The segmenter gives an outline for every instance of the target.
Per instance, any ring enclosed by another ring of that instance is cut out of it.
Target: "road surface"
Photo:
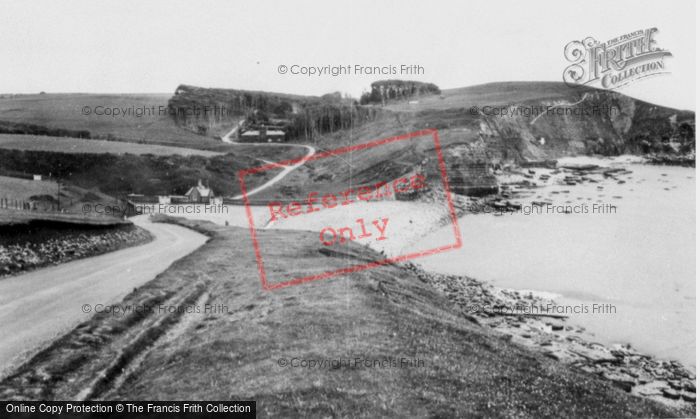
[[[205,236],[188,229],[175,225],[149,222],[147,215],[132,218],[135,224],[148,230],[154,236],[154,240],[147,244],[37,270],[21,275],[0,280],[0,377],[4,377],[14,367],[52,341],[93,316],[95,304],[117,304],[134,288],[151,280],[176,260],[190,253],[207,241]],[[92,307],[90,313],[83,313],[83,307],[86,303]]]
[[[274,185],[303,164],[316,153],[316,149],[314,147],[307,145],[280,143],[241,143],[232,141],[231,137],[236,134],[241,127],[244,121],[241,121],[229,132],[221,138],[223,142],[234,145],[248,145],[275,147],[302,147],[308,150],[307,154],[296,163],[290,166],[282,166],[283,170],[267,182],[247,192],[246,195],[249,197],[262,191]],[[231,199],[243,199],[243,194],[235,196]]]

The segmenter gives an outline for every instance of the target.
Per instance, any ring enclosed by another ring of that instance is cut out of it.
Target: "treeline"
[[[171,114],[178,115],[184,115],[193,114],[199,108],[200,114],[208,113],[207,117],[220,117],[244,115],[254,110],[276,115],[283,115],[293,110],[293,104],[295,96],[264,92],[226,89],[216,89],[202,88],[182,85],[178,87],[174,95],[168,102]]]
[[[288,141],[299,139],[310,140],[317,136],[352,127],[375,119],[379,110],[360,106],[357,101],[338,92],[330,93],[321,97],[302,96],[252,91],[201,88],[183,85],[178,87],[175,94],[169,101],[170,113],[179,125],[205,136],[212,127],[223,123],[230,124],[246,117],[246,127],[255,127],[259,125],[274,126],[284,130]],[[192,111],[201,109],[199,113]]]
[[[176,123],[199,134],[205,135],[213,127],[222,123],[229,123],[242,117],[248,117],[257,111],[273,117],[281,118],[293,112],[299,104],[311,98],[300,96],[254,91],[201,88],[192,86],[182,85],[177,88],[174,96],[168,102],[169,111]]]
[[[363,93],[360,99],[360,105],[385,103],[392,100],[404,100],[423,95],[432,94],[440,94],[441,92],[437,85],[431,83],[427,83],[415,81],[397,80],[385,80],[375,82],[371,84],[371,91]]]
[[[11,122],[9,121],[0,121],[0,134],[20,134],[44,136],[67,137],[90,139],[91,135],[90,131],[84,130],[74,130],[58,128],[52,128],[35,124]]]
[[[334,132],[340,130],[353,128],[376,119],[380,111],[379,109],[359,106],[356,101],[351,102],[345,101],[335,101],[308,105],[304,106],[301,111],[291,116],[287,132],[287,139],[295,139],[299,138],[309,141],[318,136]]]

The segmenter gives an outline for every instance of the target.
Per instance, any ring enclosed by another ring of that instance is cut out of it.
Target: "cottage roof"
[[[209,197],[213,195],[211,189],[203,185],[200,179],[197,186],[193,187],[192,187],[187,191],[185,195],[190,196],[195,189],[196,189],[201,197]]]

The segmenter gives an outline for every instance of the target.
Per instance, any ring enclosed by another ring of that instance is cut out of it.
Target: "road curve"
[[[303,164],[316,153],[316,149],[313,147],[308,145],[281,143],[241,143],[232,141],[231,137],[236,134],[238,130],[242,127],[244,120],[242,120],[229,132],[224,136],[222,137],[222,141],[228,144],[235,145],[250,145],[276,147],[302,147],[308,150],[307,154],[296,163],[290,166],[282,166],[283,170],[267,182],[245,193],[249,197],[262,191],[274,185]],[[239,194],[231,199],[242,199],[244,194]]]
[[[146,244],[37,270],[21,275],[0,280],[0,378],[10,372],[12,368],[22,362],[57,337],[62,335],[92,316],[95,304],[116,304],[134,288],[147,282],[169,267],[172,262],[190,253],[206,242],[206,236],[176,225],[149,222],[148,216],[142,215],[132,219],[136,225],[146,229],[154,236],[154,240]],[[83,307],[86,303],[92,307],[89,313],[83,313]]]

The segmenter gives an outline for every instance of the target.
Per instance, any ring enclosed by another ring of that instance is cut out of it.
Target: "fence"
[[[27,211],[49,211],[60,212],[60,208],[58,202],[45,202],[29,201],[21,199],[15,199],[4,197],[0,197],[0,209],[24,210]]]

